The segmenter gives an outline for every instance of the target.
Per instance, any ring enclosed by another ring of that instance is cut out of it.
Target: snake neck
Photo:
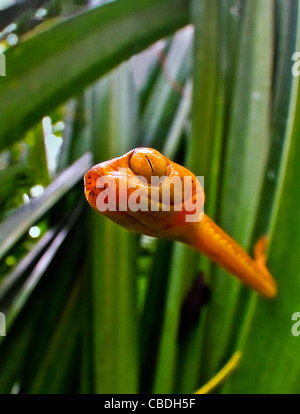
[[[254,260],[230,237],[204,213],[203,219],[192,226],[188,243],[193,247],[210,258],[226,270],[237,277],[243,282],[256,290],[263,295],[270,298],[276,296],[276,285],[271,275],[266,268],[263,268]]]

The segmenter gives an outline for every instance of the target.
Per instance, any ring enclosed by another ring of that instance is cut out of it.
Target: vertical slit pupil
[[[145,155],[146,158],[149,164],[153,174],[153,172],[154,172],[152,164],[147,155]]]

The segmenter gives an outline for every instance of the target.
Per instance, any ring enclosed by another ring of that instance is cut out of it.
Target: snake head
[[[204,194],[203,190],[195,175],[184,167],[173,162],[153,148],[137,148],[120,157],[97,164],[87,171],[84,178],[86,199],[94,209],[115,222],[130,230],[151,236],[183,241],[185,240],[187,229],[186,223],[199,222],[203,216]]]

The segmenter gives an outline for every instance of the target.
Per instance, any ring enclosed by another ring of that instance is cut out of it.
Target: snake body
[[[266,297],[271,298],[275,296],[277,291],[276,283],[262,260],[254,260],[228,235],[203,212],[203,208],[205,196],[202,187],[194,174],[184,167],[170,160],[154,149],[148,148],[137,148],[120,157],[95,165],[84,176],[86,199],[95,210],[129,230],[155,237],[179,241],[184,243],[196,249],[237,277],[243,282]],[[113,202],[111,208],[99,209],[99,199],[108,200],[111,194]],[[129,202],[132,198],[148,208],[141,209],[130,208]],[[169,206],[165,204],[164,194],[168,191]],[[171,181],[183,183],[179,187],[170,185]],[[182,198],[185,193],[185,189],[189,189],[188,198]]]

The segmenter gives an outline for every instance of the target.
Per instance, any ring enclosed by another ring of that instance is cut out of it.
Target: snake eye
[[[151,176],[156,176],[160,177],[166,175],[167,171],[167,166],[166,161],[164,156],[154,149],[143,148],[134,151],[129,161],[129,166],[132,171],[137,175],[145,177],[150,184]]]

